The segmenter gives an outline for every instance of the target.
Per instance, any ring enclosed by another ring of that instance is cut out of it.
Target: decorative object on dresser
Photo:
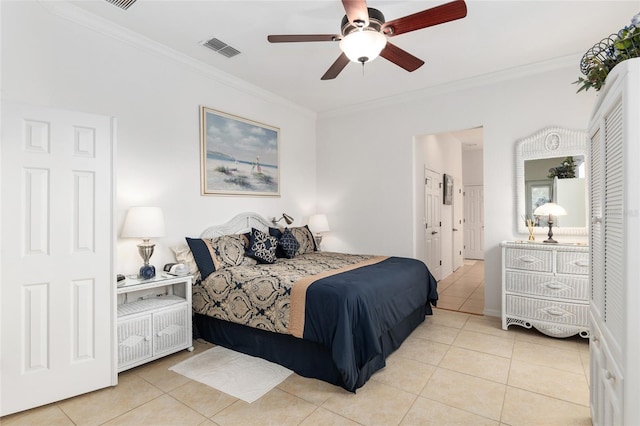
[[[573,130],[556,127],[548,127],[518,141],[516,145],[516,193],[517,233],[531,235],[526,219],[534,220],[533,233],[541,236],[546,233],[547,222],[542,218],[534,218],[534,210],[548,202],[556,203],[565,208],[568,214],[560,221],[554,224],[554,235],[587,236],[587,170],[586,165],[588,160],[587,133],[581,130]],[[571,173],[563,169],[571,169]]]
[[[502,279],[502,327],[505,331],[512,324],[528,328],[533,327],[547,335],[555,337],[567,337],[577,334],[585,338],[589,336],[588,310],[589,306],[588,291],[589,252],[587,245],[544,244],[524,242],[501,242],[503,260]]]
[[[640,312],[637,307],[640,300],[640,284],[638,278],[638,262],[640,258],[640,192],[638,188],[640,170],[640,58],[627,60],[617,65],[608,76],[603,90],[599,96],[590,121],[589,133],[591,154],[591,177],[590,181],[591,217],[590,321],[592,326],[592,336],[590,342],[590,378],[592,423],[596,426],[640,424],[640,366],[638,361],[640,349]]]
[[[309,217],[308,225],[313,234],[316,244],[319,248],[323,238],[322,233],[331,231],[330,230],[326,214],[316,214]]]
[[[192,276],[171,277],[161,274],[153,279],[147,280],[128,279],[118,284],[117,293],[120,299],[117,308],[117,338],[118,372],[126,370],[183,349],[193,351],[192,340]]]
[[[534,211],[534,216],[546,216],[549,229],[548,234],[548,238],[542,242],[547,243],[557,243],[557,241],[553,239],[553,234],[552,229],[555,217],[567,215],[567,211],[561,206],[555,203],[549,202],[537,207]]]
[[[159,207],[133,207],[128,210],[121,234],[122,238],[142,238],[143,242],[138,245],[138,251],[145,264],[139,269],[139,277],[146,279],[150,279],[155,277],[155,267],[149,264],[149,260],[153,254],[155,245],[149,238],[161,237],[165,235],[165,226],[163,212]]]

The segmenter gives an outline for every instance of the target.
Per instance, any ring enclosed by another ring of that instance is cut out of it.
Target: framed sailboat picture
[[[246,119],[209,108],[200,106],[201,138],[201,186],[203,195],[280,196],[279,158],[279,128]]]

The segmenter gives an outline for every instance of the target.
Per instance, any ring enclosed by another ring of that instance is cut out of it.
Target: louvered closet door
[[[602,139],[604,135],[600,127],[600,123],[597,123],[595,130],[590,139],[590,189],[591,211],[590,215],[591,219],[590,240],[590,276],[591,287],[590,300],[591,308],[598,317],[603,317],[605,300],[604,269],[603,220],[604,168],[604,142]]]
[[[625,264],[624,205],[625,184],[624,173],[623,126],[622,100],[620,99],[605,117],[604,129],[605,133],[605,142],[604,223],[604,280],[605,284],[604,305],[601,317],[618,345],[623,342],[626,327],[624,317],[625,308],[624,273]]]

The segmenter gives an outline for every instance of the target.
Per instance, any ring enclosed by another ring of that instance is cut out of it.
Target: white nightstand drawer
[[[563,324],[576,325],[588,324],[588,304],[579,304],[565,303],[528,297],[521,297],[513,295],[506,295],[506,314],[510,315]]]
[[[531,274],[524,272],[505,271],[506,280],[505,287],[507,291],[511,292],[549,297],[583,301],[588,302],[589,292],[589,288],[588,277]]]
[[[512,248],[507,248],[505,255],[505,267],[507,268],[541,272],[552,272],[553,268],[553,254],[551,251],[535,250]]]
[[[152,357],[152,328],[151,315],[143,315],[127,319],[118,321],[117,327],[118,337],[118,365],[121,368]]]
[[[180,348],[189,343],[192,337],[188,328],[188,323],[191,319],[189,305],[185,303],[177,308],[164,310],[153,314],[154,349],[154,353],[159,355],[167,351],[173,352],[176,348]]]
[[[579,252],[574,252],[566,251],[568,252],[558,251],[557,256],[557,272],[565,274],[575,274],[588,276],[589,271],[589,253]]]

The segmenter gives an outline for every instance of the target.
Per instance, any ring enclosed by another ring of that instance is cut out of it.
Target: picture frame
[[[280,196],[279,128],[216,110],[205,106],[200,106],[201,169],[201,195]]]
[[[453,176],[447,174],[443,174],[443,183],[444,187],[443,196],[443,205],[452,205],[453,199]]]

